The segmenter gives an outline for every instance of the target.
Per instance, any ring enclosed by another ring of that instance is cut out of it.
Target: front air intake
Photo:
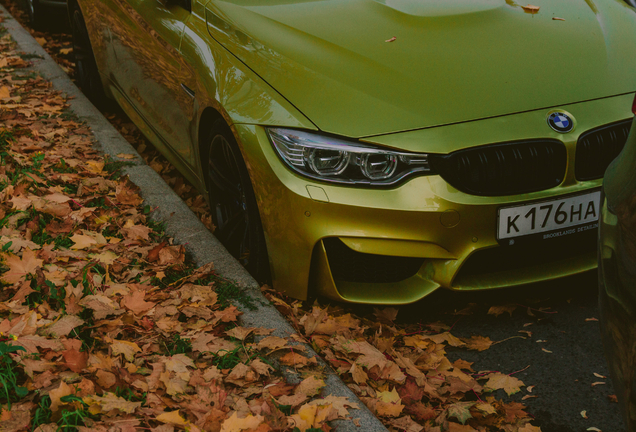
[[[332,275],[335,281],[366,283],[389,283],[402,281],[416,274],[424,262],[423,258],[400,257],[361,253],[350,248],[337,238],[325,238],[323,241]]]

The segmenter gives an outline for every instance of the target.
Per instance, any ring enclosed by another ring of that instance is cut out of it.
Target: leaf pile
[[[0,406],[0,430],[7,431],[33,430],[130,431],[141,429],[164,432],[175,430],[248,431],[327,429],[326,421],[347,417],[354,404],[337,397],[315,398],[325,384],[315,358],[305,356],[299,347],[290,347],[285,339],[268,335],[272,330],[236,326],[240,311],[229,303],[227,283],[215,275],[211,263],[198,269],[187,259],[183,246],[173,244],[150,214],[135,186],[119,174],[122,162],[106,159],[93,149],[90,129],[76,121],[61,94],[52,90],[51,84],[28,69],[28,61],[20,56],[8,34],[0,37],[0,345]],[[274,351],[282,355],[279,362],[297,368],[300,384],[288,385],[267,358]]]
[[[109,121],[137,151],[148,165],[156,171],[164,180],[183,200],[209,230],[214,231],[212,220],[209,207],[205,199],[190,182],[181,175],[176,169],[144,136],[122,110],[112,104],[101,107],[104,115]],[[75,67],[70,30],[58,25],[63,31],[50,31],[50,29],[39,31],[31,29],[28,24],[28,17],[22,4],[13,0],[2,0],[1,2],[18,21],[31,32],[34,37],[47,52],[70,77],[75,81]]]
[[[419,326],[394,325],[398,310],[391,308],[376,311],[372,318],[358,317],[339,307],[322,307],[316,304],[309,308],[301,302],[288,299],[276,292],[265,288],[265,293],[284,315],[290,319],[298,331],[331,365],[348,385],[373,412],[392,430],[412,432],[471,432],[476,431],[539,432],[540,428],[530,424],[531,419],[520,403],[497,400],[490,392],[502,389],[509,395],[519,392],[524,383],[512,375],[490,371],[473,371],[472,364],[461,359],[451,363],[446,354],[447,347],[463,348],[481,351],[488,349],[493,342],[484,337],[474,336],[468,339],[461,339],[451,335],[449,327],[442,323],[429,324],[424,331]]]

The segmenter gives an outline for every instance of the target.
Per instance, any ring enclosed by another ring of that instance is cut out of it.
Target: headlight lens
[[[266,129],[275,149],[286,164],[295,171],[307,177],[331,182],[353,184],[390,185],[395,183],[410,175],[431,173],[428,154],[397,152],[307,132],[280,128],[271,128]]]

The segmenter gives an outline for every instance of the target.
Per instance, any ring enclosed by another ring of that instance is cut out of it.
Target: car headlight
[[[431,174],[428,154],[417,153],[397,152],[385,149],[347,141],[341,139],[295,130],[279,128],[268,128],[267,132],[274,147],[285,163],[296,172],[311,178],[329,182],[352,184],[383,185],[392,185],[408,176],[416,174]]]

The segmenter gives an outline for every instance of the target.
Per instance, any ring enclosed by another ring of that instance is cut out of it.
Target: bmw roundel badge
[[[566,133],[571,132],[574,126],[574,123],[572,119],[568,114],[561,112],[552,112],[548,117],[547,121],[549,126],[554,130],[560,133]]]

